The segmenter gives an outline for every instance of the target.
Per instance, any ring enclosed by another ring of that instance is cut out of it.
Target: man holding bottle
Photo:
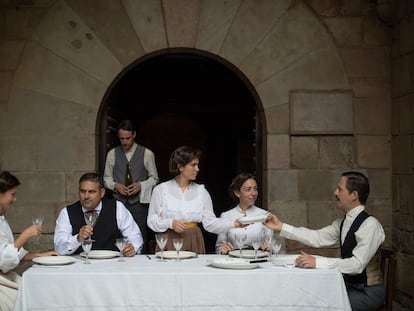
[[[150,150],[142,146],[135,143],[136,132],[133,123],[129,120],[124,120],[120,122],[118,129],[118,135],[121,145],[110,150],[107,155],[104,174],[104,181],[105,187],[113,191],[113,196],[124,204],[133,216],[140,229],[144,239],[143,253],[149,252],[148,243],[150,239],[150,234],[147,225],[148,205],[150,201],[153,187],[157,184],[159,179],[156,167],[154,153]]]

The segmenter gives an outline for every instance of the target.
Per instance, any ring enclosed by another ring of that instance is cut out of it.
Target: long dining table
[[[154,255],[137,255],[119,263],[118,258],[90,260],[91,264],[84,264],[84,258],[76,256],[73,264],[55,266],[45,265],[34,265],[24,272],[14,311],[37,310],[150,310],[172,311],[177,310],[195,311],[206,310],[261,310],[351,310],[345,286],[341,273],[335,270],[305,269],[294,267],[277,266],[271,262],[261,262],[256,269],[226,269],[214,267],[211,263],[222,255],[200,255],[190,259],[161,261]]]

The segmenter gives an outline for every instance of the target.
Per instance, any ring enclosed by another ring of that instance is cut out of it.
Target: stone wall
[[[413,298],[408,289],[413,287],[414,277],[406,272],[412,266],[413,186],[413,59],[412,12],[412,0],[396,1],[397,23],[390,27],[386,18],[389,11],[388,1],[296,0],[244,0],[218,1],[187,0],[165,1],[108,0],[92,1],[64,0],[5,0],[0,3],[0,167],[13,171],[22,181],[18,201],[7,216],[16,234],[30,224],[30,214],[40,213],[46,216],[42,248],[50,247],[53,235],[54,220],[61,207],[77,198],[77,179],[83,171],[96,169],[96,128],[98,112],[105,92],[118,74],[135,60],[157,50],[179,47],[193,48],[217,55],[240,69],[257,93],[263,113],[264,135],[264,195],[266,206],[290,224],[319,228],[341,215],[335,207],[333,193],[341,172],[352,169],[361,170],[369,176],[372,188],[367,208],[383,224],[387,235],[385,246],[398,251],[398,299],[409,303]],[[302,245],[291,243],[286,245],[287,252],[303,249]],[[337,249],[328,249],[323,254],[334,254]],[[391,70],[393,79],[391,103]]]
[[[392,150],[393,192],[393,246],[398,255],[397,262],[396,299],[406,306],[411,308],[414,304],[414,295],[411,289],[414,288],[414,272],[412,268],[414,264],[414,165],[414,1],[394,1],[392,56],[391,58],[392,74]]]

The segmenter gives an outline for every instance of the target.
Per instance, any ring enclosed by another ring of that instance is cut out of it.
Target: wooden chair
[[[389,249],[380,249],[380,267],[383,274],[384,285],[386,294],[385,304],[383,310],[391,311],[392,307],[394,287],[394,283],[396,268],[396,259],[393,251]]]

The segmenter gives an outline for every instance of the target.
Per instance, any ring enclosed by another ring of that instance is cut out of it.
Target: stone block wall
[[[393,212],[393,247],[397,254],[396,298],[402,305],[413,308],[414,302],[414,294],[410,289],[414,288],[414,273],[412,268],[414,264],[414,2],[407,0],[394,1],[392,46],[391,61],[392,85],[391,91],[392,99],[391,113],[392,117],[392,154]]]

